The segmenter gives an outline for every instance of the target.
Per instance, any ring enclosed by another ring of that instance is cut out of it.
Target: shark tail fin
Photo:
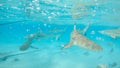
[[[90,23],[88,23],[86,27],[85,27],[83,31],[83,35],[87,34],[86,33],[86,32],[90,26]]]

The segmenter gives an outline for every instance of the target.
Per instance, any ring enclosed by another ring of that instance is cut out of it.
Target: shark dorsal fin
[[[76,23],[75,23],[73,28],[75,32],[76,30],[77,32],[76,27]]]

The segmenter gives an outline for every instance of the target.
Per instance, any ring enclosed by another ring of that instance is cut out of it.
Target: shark
[[[24,51],[31,47],[31,48],[38,49],[38,48],[31,45],[35,39],[46,38],[44,37],[49,37],[53,36],[53,35],[42,33],[44,32],[40,31],[39,32],[32,34],[28,35],[26,38],[26,40],[23,45],[21,45],[19,49],[20,51]]]
[[[70,39],[68,43],[64,45],[62,49],[68,48],[74,45],[81,47],[85,49],[91,50],[94,51],[102,51],[102,47],[88,38],[86,37],[82,34],[77,31],[75,23],[73,29],[73,30],[70,35]],[[88,27],[87,26],[87,28],[88,28]],[[85,30],[86,32],[86,29]],[[85,33],[85,32],[84,31],[84,33]]]
[[[120,28],[116,28],[118,29],[114,29],[104,30],[99,31],[99,33],[107,35],[113,38],[113,39],[117,39],[115,38],[120,37]]]
[[[31,46],[31,45],[35,39],[37,39],[50,36],[50,35],[45,34],[41,31],[38,32],[33,34],[28,35],[26,38],[26,40],[22,46],[20,46],[19,50],[22,51],[24,51],[31,47],[32,48],[39,49],[33,46]]]
[[[32,46],[31,45],[35,37],[35,36],[36,35],[32,34],[30,35],[29,36],[26,41],[27,42],[23,42],[25,43],[21,46],[20,46],[19,50],[21,51],[24,51],[28,49],[30,47],[34,47]]]

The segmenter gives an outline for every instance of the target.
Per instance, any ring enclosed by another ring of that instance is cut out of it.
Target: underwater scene
[[[120,0],[0,0],[0,68],[120,68],[120,6]]]

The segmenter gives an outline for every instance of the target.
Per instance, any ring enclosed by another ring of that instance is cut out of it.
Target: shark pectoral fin
[[[68,48],[73,45],[73,42],[70,42],[66,44],[62,49]]]
[[[29,46],[34,49],[40,49],[38,48],[33,46]]]

